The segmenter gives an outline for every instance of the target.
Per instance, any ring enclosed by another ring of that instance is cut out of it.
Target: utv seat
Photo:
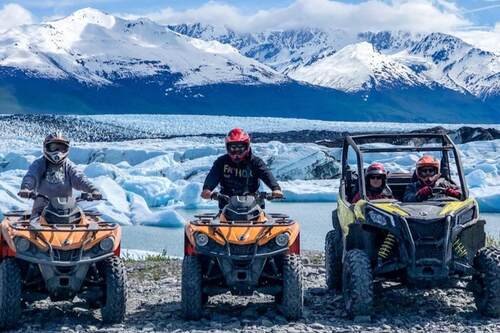
[[[407,185],[414,182],[414,175],[411,173],[389,173],[387,179],[387,184],[391,190],[394,198],[399,201],[402,201]]]

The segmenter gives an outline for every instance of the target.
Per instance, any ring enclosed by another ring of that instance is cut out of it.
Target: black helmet
[[[69,153],[69,140],[65,138],[61,132],[56,132],[47,136],[44,141],[43,148],[43,152],[46,159],[50,162],[54,164],[62,164],[67,157]]]

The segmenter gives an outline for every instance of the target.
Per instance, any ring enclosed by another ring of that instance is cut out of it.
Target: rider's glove
[[[283,192],[280,190],[273,190],[272,193],[272,197],[276,199],[280,199],[283,198]]]
[[[203,199],[210,200],[212,195],[212,192],[210,190],[206,189],[201,192],[201,196]]]
[[[451,188],[447,188],[445,194],[448,196],[456,198],[460,198],[461,196],[461,191],[460,191],[457,189]]]
[[[96,200],[102,200],[103,196],[99,191],[95,190],[91,193],[93,199]]]
[[[18,192],[18,196],[25,199],[29,199],[31,196],[33,192],[30,190],[26,189],[22,189]]]
[[[429,186],[425,186],[416,192],[416,195],[419,200],[424,200],[431,196],[432,194],[432,188]]]

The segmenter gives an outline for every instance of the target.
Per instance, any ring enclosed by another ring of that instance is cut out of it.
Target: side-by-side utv
[[[103,321],[109,323],[121,322],[125,315],[127,293],[126,286],[126,271],[120,258],[121,230],[119,225],[103,221],[97,212],[84,210],[79,207],[74,198],[45,198],[48,204],[39,217],[32,218],[28,212],[18,211],[5,213],[0,229],[0,327],[14,327],[21,314],[21,303],[34,301],[50,297],[52,301],[73,300],[76,296],[87,301],[91,308],[100,308]],[[84,195],[81,200],[92,200],[91,195]]]
[[[326,276],[328,288],[342,291],[347,312],[351,315],[371,315],[374,295],[373,283],[388,280],[419,288],[440,287],[456,287],[459,280],[467,281],[469,289],[473,291],[479,313],[497,318],[500,314],[500,250],[485,245],[485,221],[480,218],[478,203],[469,195],[459,154],[456,147],[446,134],[380,134],[378,135],[347,136],[343,144],[342,167],[337,209],[332,213],[333,229],[326,235]],[[414,172],[388,173],[386,182],[392,191],[394,199],[367,200],[363,163],[366,154],[390,154],[403,152],[414,153],[428,152],[441,158],[441,176],[452,182],[452,173],[457,179],[456,184],[461,190],[461,199],[446,196],[446,190],[437,188],[428,200],[421,202],[402,202],[406,186],[417,179]],[[353,204],[352,199],[359,190],[362,199]],[[355,160],[349,154],[355,154],[356,168],[351,168],[347,162]]]
[[[229,291],[236,295],[252,295],[254,291],[274,296],[284,315],[290,320],[295,320],[301,317],[303,308],[302,269],[300,254],[300,230],[297,222],[282,214],[267,214],[262,207],[265,200],[273,199],[269,194],[260,193],[253,195],[235,196],[229,197],[219,194],[212,196],[218,200],[224,200],[227,204],[220,213],[198,215],[195,220],[188,223],[185,229],[185,252],[182,271],[182,311],[186,319],[199,320],[203,314],[203,307],[209,297]]]

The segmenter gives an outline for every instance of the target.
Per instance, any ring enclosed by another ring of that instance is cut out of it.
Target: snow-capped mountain
[[[431,88],[437,85],[463,93],[468,93],[484,99],[500,95],[500,55],[478,49],[454,36],[440,33],[420,34],[400,31],[394,32],[368,32],[355,35],[337,30],[301,29],[249,34],[245,33],[239,34],[230,29],[196,24],[188,25],[184,24],[169,27],[177,32],[206,40],[215,40],[232,45],[245,55],[266,64],[293,79],[340,90],[350,93],[372,89],[391,89],[395,87],[416,86],[424,85]]]
[[[498,55],[479,50],[452,36],[440,34],[421,35],[404,32],[387,32],[355,34],[339,30],[323,30],[311,28],[255,33],[239,33],[224,27],[206,26],[202,24],[163,26],[146,19],[127,20],[88,7],[60,20],[18,27],[0,34],[0,113],[157,113],[289,117],[327,120],[374,121],[500,123],[500,107]]]
[[[389,89],[393,87],[410,86],[424,86],[433,84],[426,77],[414,72],[411,68],[399,62],[389,55],[382,54],[375,49],[373,45],[367,42],[348,45],[332,55],[325,57],[309,65],[302,66],[289,74],[291,78],[320,86],[329,87],[348,92],[354,92],[376,88],[380,88]]]
[[[103,85],[110,84],[116,79],[132,77],[136,78],[168,73],[176,76],[174,80],[177,86],[193,86],[217,83],[242,83],[246,84],[265,83],[278,83],[285,80],[284,76],[255,60],[243,56],[232,46],[214,41],[206,41],[181,35],[165,27],[146,19],[130,20],[121,19],[94,9],[87,8],[78,11],[63,19],[42,24],[21,26],[0,35],[0,66],[20,69],[34,76],[61,79],[74,79],[91,85]]]
[[[313,28],[309,28],[281,31],[272,31],[257,33],[240,33],[226,27],[218,27],[198,23],[190,25],[184,24],[167,26],[171,29],[182,34],[205,40],[216,40],[222,43],[231,45],[236,48],[244,55],[255,59],[262,63],[266,64],[285,74],[299,67],[312,63],[325,56],[332,54],[337,50],[351,43],[356,40],[356,36],[345,31],[337,30],[326,31]]]

